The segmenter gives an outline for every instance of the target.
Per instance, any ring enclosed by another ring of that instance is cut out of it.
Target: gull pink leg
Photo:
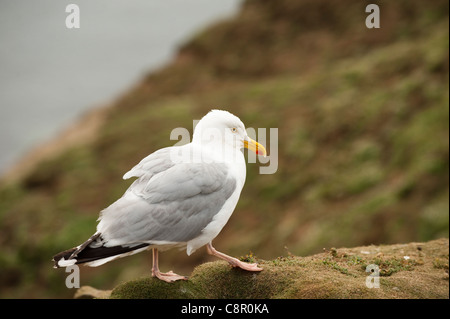
[[[152,277],[156,277],[159,279],[170,283],[179,280],[186,280],[189,279],[185,276],[178,275],[170,271],[166,273],[162,273],[159,271],[158,260],[158,250],[155,248],[153,248],[152,251],[153,258]]]
[[[213,247],[211,242],[207,244],[207,252],[211,255],[215,256],[226,261],[232,265],[234,267],[238,267],[245,270],[250,271],[262,271],[263,269],[259,267],[258,267],[256,263],[251,263],[253,264],[243,262],[233,257],[227,255],[223,253],[219,252]]]

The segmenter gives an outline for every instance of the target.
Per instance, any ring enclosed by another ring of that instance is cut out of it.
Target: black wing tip
[[[54,263],[54,267],[52,268],[56,268],[67,267],[67,266],[79,263],[76,257],[77,257],[80,252],[81,252],[93,242],[99,238],[101,234],[100,233],[96,233],[93,235],[86,241],[82,244],[76,247],[66,250],[55,255],[52,260]],[[65,263],[61,264],[60,265],[60,261]]]
[[[68,265],[60,264],[61,261],[75,260],[75,264],[76,263],[76,259],[74,258],[69,258],[72,256],[73,252],[75,252],[77,248],[75,247],[76,248],[69,249],[65,251],[59,253],[54,256],[53,257],[52,262],[53,260],[54,264],[53,268],[58,268],[65,267]]]
[[[53,268],[61,268],[71,266],[77,264],[89,263],[94,261],[124,254],[150,245],[146,243],[136,244],[129,246],[115,246],[109,247],[101,246],[93,248],[89,246],[96,237],[93,236],[87,241],[83,244],[79,246],[59,253],[54,256],[53,259],[54,264]]]

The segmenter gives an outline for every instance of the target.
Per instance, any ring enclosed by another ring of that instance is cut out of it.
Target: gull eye
[[[238,130],[234,127],[230,129],[232,130],[231,131],[234,133],[238,132],[236,131]]]

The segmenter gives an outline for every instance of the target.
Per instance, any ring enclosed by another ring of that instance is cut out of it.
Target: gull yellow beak
[[[254,152],[258,155],[262,155],[262,156],[266,157],[267,153],[265,147],[259,143],[250,138],[247,139],[249,140],[244,140],[244,147]]]

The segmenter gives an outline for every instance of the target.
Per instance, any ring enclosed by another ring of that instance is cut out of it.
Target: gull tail
[[[107,247],[103,241],[100,233],[96,233],[87,240],[87,241],[80,245],[71,249],[56,254],[53,258],[54,268],[67,267],[76,264],[85,264],[92,267],[96,267],[115,259],[138,253],[144,250],[148,249],[149,244],[145,243],[140,243]]]

